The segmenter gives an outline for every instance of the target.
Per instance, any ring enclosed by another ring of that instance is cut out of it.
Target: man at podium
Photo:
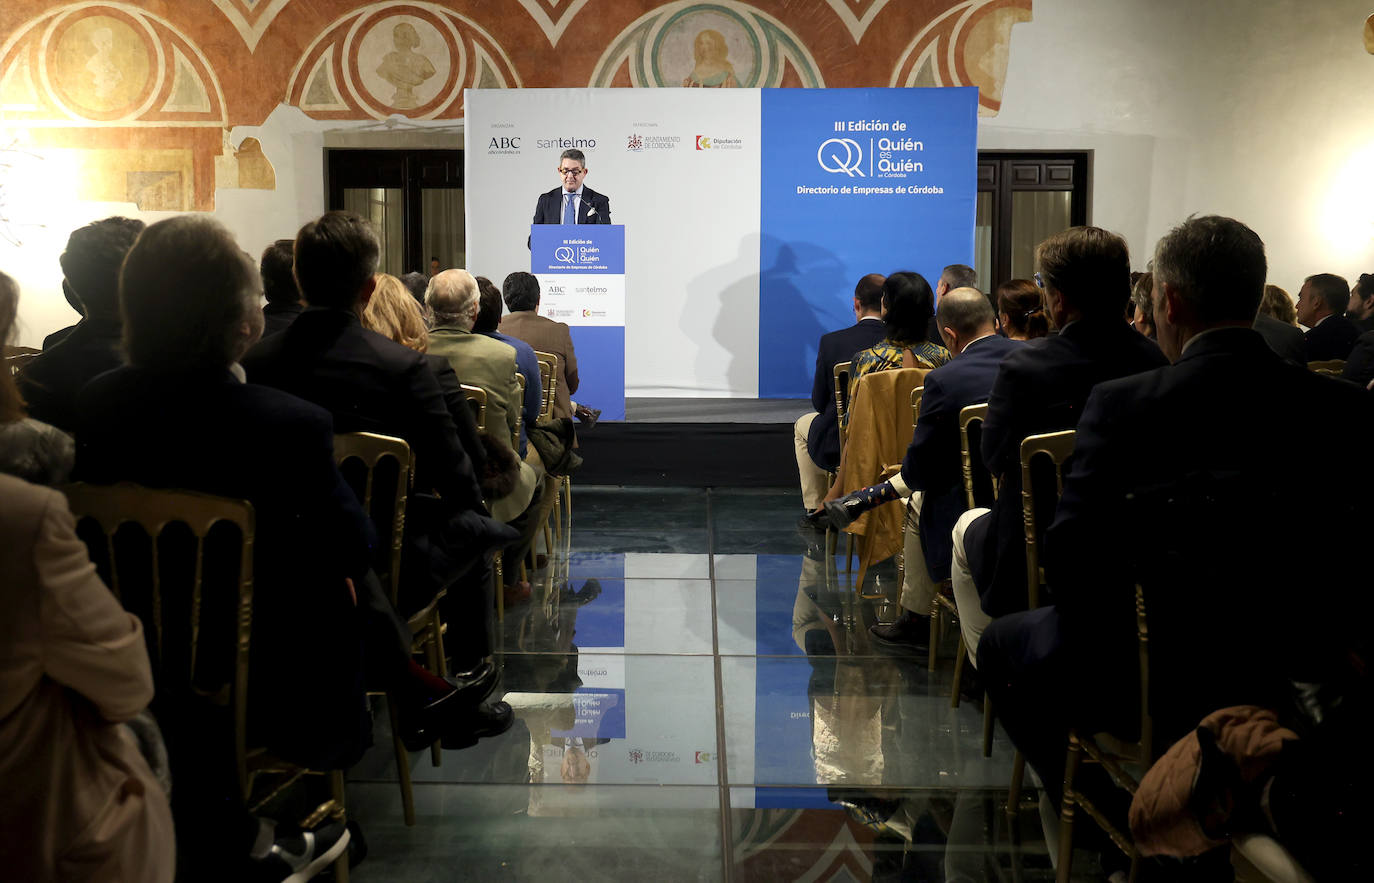
[[[567,149],[561,154],[558,169],[562,182],[561,186],[539,196],[533,220],[533,224],[612,224],[608,197],[583,185],[588,172],[583,151],[576,149]]]

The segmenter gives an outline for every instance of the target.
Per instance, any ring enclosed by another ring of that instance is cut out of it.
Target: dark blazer
[[[241,360],[250,382],[278,388],[321,406],[333,416],[334,432],[372,432],[405,438],[411,445],[416,461],[416,487],[423,490],[436,489],[450,506],[485,511],[470,456],[461,443],[443,391],[426,357],[363,327],[355,314],[342,310],[309,308],[284,332],[259,341]]]
[[[998,495],[990,514],[975,521],[965,533],[965,548],[984,611],[993,617],[1024,609],[1027,603],[1024,532],[1021,495],[1020,444],[1029,435],[1075,428],[1091,389],[1100,382],[1162,366],[1167,362],[1160,348],[1116,316],[1071,322],[1056,335],[1033,341],[1003,360],[992,389],[987,420],[982,430],[981,453],[989,471],[1000,479]]]
[[[264,338],[286,329],[305,309],[301,303],[270,303],[265,304],[262,310],[264,317],[264,328],[262,334]]]
[[[1294,326],[1262,313],[1257,315],[1253,326],[1273,351],[1294,364],[1305,367],[1307,361],[1306,352],[1307,346],[1303,332]]]
[[[30,416],[72,433],[77,425],[76,399],[83,386],[96,376],[123,364],[122,324],[118,317],[96,317],[84,319],[63,340],[28,363],[17,379]]]
[[[595,191],[584,185],[577,218],[578,224],[612,224],[608,197]],[[539,195],[532,224],[562,224],[563,190],[561,186]]]
[[[920,521],[920,534],[930,576],[937,581],[948,579],[952,559],[952,529],[967,503],[963,488],[959,413],[964,407],[988,401],[1001,361],[1026,344],[994,334],[973,342],[949,362],[930,372],[925,378],[919,418],[911,442],[902,463],[902,478],[909,488],[925,492]]]
[[[1347,359],[1360,333],[1359,329],[1348,319],[1343,316],[1332,315],[1321,321],[1306,333],[1306,361],[1343,360]]]
[[[57,331],[53,332],[45,337],[42,344],[42,350],[45,351],[54,347],[63,340],[78,327],[80,323],[78,323],[62,328]]]
[[[1358,338],[1346,361],[1342,377],[1366,388],[1374,378],[1374,332],[1366,332]]]
[[[1306,460],[1300,468],[1284,462],[1284,452],[1352,449],[1374,436],[1374,401],[1353,386],[1283,362],[1252,330],[1215,329],[1192,341],[1175,365],[1098,385],[1086,404],[1057,517],[1047,534],[1044,560],[1066,641],[1087,651],[1096,664],[1115,664],[1123,679],[1134,678],[1134,583],[1145,585],[1151,654],[1151,687],[1169,700],[1155,704],[1156,732],[1168,744],[1217,707],[1253,703],[1271,707],[1273,679],[1283,675],[1321,682],[1320,668],[1330,655],[1367,642],[1370,601],[1365,550],[1371,530],[1374,474],[1333,457]],[[1318,519],[1320,539],[1285,541],[1282,525],[1287,515]],[[1296,598],[1339,615],[1315,618],[1291,615]],[[1282,403],[1282,419],[1275,419],[1275,402]]]
[[[254,584],[250,700],[256,719],[271,724],[262,732],[275,750],[323,769],[348,765],[368,742],[369,723],[363,713],[359,624],[344,578],[359,580],[368,571],[377,540],[371,523],[334,465],[332,419],[324,410],[278,390],[239,382],[226,370],[168,376],[125,366],[93,380],[80,395],[75,479],[101,484],[128,481],[154,487],[188,489],[250,501],[255,513]],[[321,660],[328,659],[328,677],[319,677]]]
[[[880,318],[865,318],[846,328],[824,334],[819,340],[811,400],[812,406],[818,415],[812,422],[807,439],[808,452],[817,466],[830,471],[837,470],[840,458],[839,439],[833,373],[835,365],[852,359],[855,353],[874,346],[886,338],[887,328]]]

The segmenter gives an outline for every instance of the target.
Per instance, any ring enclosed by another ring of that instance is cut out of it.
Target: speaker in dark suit
[[[588,173],[583,152],[574,148],[563,151],[557,168],[563,184],[539,196],[532,224],[558,225],[567,223],[584,224],[612,224],[608,197],[585,186],[585,179]],[[570,212],[576,221],[569,221]]]

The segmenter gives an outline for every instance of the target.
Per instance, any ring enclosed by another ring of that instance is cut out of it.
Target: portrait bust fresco
[[[728,57],[728,48],[724,37],[719,31],[712,29],[703,29],[696,35],[693,45],[695,65],[692,71],[682,82],[682,87],[698,87],[731,88],[738,87],[739,83]]]
[[[413,24],[403,21],[393,26],[392,37],[395,50],[386,54],[376,73],[395,87],[395,92],[388,103],[393,107],[404,109],[416,107],[420,103],[415,93],[416,88],[435,75],[436,69],[426,56],[415,51],[422,43]]]

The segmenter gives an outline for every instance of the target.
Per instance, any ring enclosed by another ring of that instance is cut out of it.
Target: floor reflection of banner
[[[974,87],[929,89],[769,89],[762,96],[763,167],[761,201],[759,391],[761,397],[805,397],[809,394],[819,335],[853,323],[850,294],[862,275],[908,270],[922,273],[934,288],[943,265],[972,262],[976,177],[977,91]]]

